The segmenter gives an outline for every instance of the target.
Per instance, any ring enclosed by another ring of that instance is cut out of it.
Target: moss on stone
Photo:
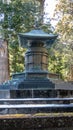
[[[66,113],[42,113],[28,114],[10,114],[4,115],[0,115],[0,119],[3,118],[29,118],[32,117],[30,118],[36,117],[34,118],[39,117],[73,117],[73,112],[68,112],[70,113],[64,112]]]

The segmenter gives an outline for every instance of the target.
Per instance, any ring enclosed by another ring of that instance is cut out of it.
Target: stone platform
[[[29,115],[17,115],[19,114],[15,115],[8,115],[0,116],[0,130],[35,130],[33,129],[37,130],[41,130],[39,129],[44,130],[73,130],[73,113],[71,113],[67,114],[69,113],[64,113],[60,114],[62,113],[54,114],[56,113],[46,114],[46,112],[43,116],[43,114]]]

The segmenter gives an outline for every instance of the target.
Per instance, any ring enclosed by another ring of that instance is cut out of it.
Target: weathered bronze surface
[[[23,73],[15,74],[15,76],[13,76],[13,79],[4,84],[3,83],[0,87],[0,89],[6,90],[10,90],[10,98],[17,98],[17,94],[15,94],[19,92],[17,91],[20,91],[21,98],[23,97],[21,93],[23,93],[19,90],[23,90],[24,95],[29,98],[30,97],[32,96],[32,94],[32,90],[33,90],[33,94],[34,96],[32,97],[37,97],[35,96],[36,94],[34,93],[38,93],[37,96],[41,97],[41,96],[43,97],[48,96],[48,92],[49,90],[53,90],[55,88],[55,84],[51,82],[48,76],[49,72],[48,71],[48,54],[47,47],[51,46],[54,42],[57,37],[57,35],[50,34],[46,33],[42,30],[38,29],[34,29],[36,30],[33,30],[27,33],[21,33],[18,35],[20,44],[21,46],[27,48],[27,50],[25,54],[25,71]],[[56,96],[55,95],[52,91],[52,97]],[[25,91],[29,91],[30,94],[25,94],[26,93],[29,93]],[[46,90],[46,94],[45,96],[45,92]],[[43,88],[43,92],[42,90]],[[14,91],[15,89],[15,93]],[[30,96],[28,95],[31,95],[31,96]]]

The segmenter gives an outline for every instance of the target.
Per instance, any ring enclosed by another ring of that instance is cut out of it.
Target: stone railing
[[[44,113],[57,112],[55,113],[60,112],[73,112],[73,98],[26,98],[22,99],[0,99],[0,114],[18,114],[16,113],[20,114],[24,114],[22,113],[28,114],[26,113],[30,114],[35,113],[41,113],[39,112],[43,113],[46,112]]]

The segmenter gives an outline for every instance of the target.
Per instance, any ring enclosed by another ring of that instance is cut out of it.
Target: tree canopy
[[[1,22],[2,29],[4,38],[7,40],[8,40],[9,56],[9,60],[10,72],[11,74],[16,72],[20,72],[24,70],[24,51],[26,51],[25,49],[21,48],[18,44],[18,33],[23,32],[25,32],[30,31],[30,30],[35,28],[35,25],[38,20],[38,22],[39,26],[45,30],[50,31],[51,31],[50,26],[51,28],[50,24],[45,24],[47,23],[41,24],[41,18],[42,18],[40,14],[41,11],[40,6],[41,6],[39,2],[37,1],[27,0],[29,1],[25,0],[10,0],[12,1],[8,4],[9,3],[2,3],[2,1],[0,6],[1,10],[1,13],[4,14],[4,21]]]
[[[73,80],[73,2],[70,0],[64,1],[66,0],[59,0],[56,6],[55,12],[54,15],[56,15],[58,19],[58,22],[56,26],[56,30],[55,30],[59,35],[59,41],[56,45],[55,47],[57,48],[54,50],[53,50],[55,54],[54,53],[55,58],[54,59],[56,63],[56,65],[60,68],[58,69],[56,68],[58,67],[54,68],[60,71],[58,72],[61,73],[62,77],[67,80]],[[59,64],[58,66],[57,61]],[[56,57],[56,61],[55,59]],[[60,56],[60,59],[59,58]],[[60,60],[60,63],[59,61]]]
[[[24,70],[24,51],[26,51],[25,49],[21,48],[18,44],[18,33],[21,32],[26,32],[32,30],[30,29],[34,29],[36,22],[38,21],[40,28],[41,28],[45,31],[50,32],[52,32],[52,30],[50,22],[48,23],[41,22],[42,20],[41,21],[42,16],[40,14],[41,10],[41,6],[39,2],[34,0],[35,1],[29,0],[10,0],[12,1],[8,4],[0,1],[0,6],[1,14],[4,14],[4,21],[1,21],[1,29],[2,31],[0,33],[2,33],[4,38],[7,40],[8,40],[9,56],[9,60],[10,72],[11,74],[16,72],[20,72]],[[71,2],[71,0],[64,1],[66,0],[58,0],[58,2],[56,6],[55,15],[58,16],[58,23],[56,26],[56,28],[55,33],[59,34],[57,42],[54,45],[50,50],[49,48],[49,71],[53,72],[54,73],[59,73],[62,79],[63,78],[65,80],[72,80],[73,78],[73,35],[73,2]]]

